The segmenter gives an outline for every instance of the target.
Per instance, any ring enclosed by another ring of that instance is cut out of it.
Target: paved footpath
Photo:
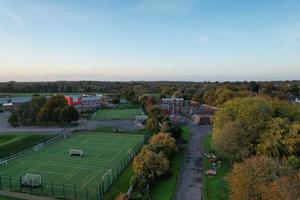
[[[190,122],[188,126],[191,130],[192,134],[190,140],[188,144],[187,150],[182,173],[181,175],[179,184],[176,195],[176,200],[202,200],[202,159],[203,161],[202,154],[203,153],[202,146],[202,141],[205,135],[211,131],[211,126],[196,126]]]

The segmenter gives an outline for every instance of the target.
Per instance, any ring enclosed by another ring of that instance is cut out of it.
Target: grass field
[[[51,182],[55,183],[54,189],[58,194],[55,196],[64,195],[78,196],[76,198],[85,198],[88,193],[88,199],[96,199],[96,189],[101,181],[101,177],[105,174],[108,175],[108,170],[112,169],[113,173],[111,177],[105,176],[105,181],[111,182],[112,176],[117,176],[116,171],[121,171],[120,162],[124,163],[123,169],[126,167],[124,162],[128,161],[128,152],[135,149],[143,139],[143,136],[137,135],[129,135],[97,133],[92,133],[79,133],[70,137],[47,146],[42,151],[30,153],[24,156],[8,162],[8,166],[0,165],[0,174],[2,177],[2,187],[4,187],[4,177],[12,176],[13,180],[17,180],[26,173],[29,173],[41,175],[44,187],[38,189],[40,193],[46,194],[53,193],[53,191],[49,191]],[[68,151],[72,148],[84,150],[84,158],[70,156]],[[16,184],[18,188],[18,181]]]
[[[44,135],[36,135],[28,133],[21,133],[23,134],[17,133],[10,133],[6,135],[0,135],[0,159],[16,153],[21,151],[34,145],[40,142],[42,142],[55,136],[54,134]]]
[[[117,109],[102,109],[98,110],[92,118],[94,120],[114,120],[121,119],[119,120],[133,119],[137,115],[141,115],[143,114],[140,108],[133,108],[121,109],[115,108]]]
[[[224,159],[222,159],[222,167],[218,168],[217,170],[217,174],[216,176],[212,176],[204,175],[204,200],[220,200],[220,199],[224,200],[228,199],[228,185],[225,179],[226,175],[230,172],[231,168],[231,163]],[[207,135],[209,136],[206,136],[203,143],[205,151],[208,151],[213,152],[212,148],[211,147],[211,139],[212,139],[211,135]],[[204,171],[210,169],[211,165],[209,162],[208,158],[204,156]]]

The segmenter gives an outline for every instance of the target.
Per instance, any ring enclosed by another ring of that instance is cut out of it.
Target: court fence
[[[118,164],[113,168],[108,170],[99,180],[98,184],[91,187],[84,185],[69,184],[50,182],[43,181],[43,176],[41,184],[37,187],[26,186],[22,184],[22,177],[0,176],[0,190],[5,190],[13,192],[29,193],[35,195],[47,196],[61,199],[80,200],[104,200],[104,195],[113,184],[114,182],[126,168],[131,162],[135,155],[139,152],[146,142],[149,137],[145,136],[129,151],[131,152],[127,152],[127,156],[124,156]]]

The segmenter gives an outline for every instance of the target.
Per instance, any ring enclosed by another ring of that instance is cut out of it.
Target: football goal
[[[7,165],[8,164],[7,160],[0,160],[0,165]]]
[[[34,151],[39,151],[43,149],[44,147],[44,143],[40,143],[34,146]]]
[[[41,185],[42,179],[40,175],[30,174],[25,174],[25,175],[21,177],[21,184],[24,186],[35,187],[39,187]]]
[[[109,176],[113,175],[112,174],[112,170],[110,168],[106,173],[102,175],[102,181],[104,181],[106,176],[108,176],[108,178],[107,178],[109,181]]]
[[[83,150],[79,149],[69,149],[69,156],[78,156],[83,157],[84,155],[84,154]]]
[[[134,155],[132,148],[128,150],[127,153],[129,159],[132,159]]]

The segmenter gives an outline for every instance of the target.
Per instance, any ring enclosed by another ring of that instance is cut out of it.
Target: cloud
[[[179,15],[183,15],[191,13],[193,9],[196,5],[198,1],[199,0],[140,0],[134,7],[135,10],[146,13],[157,14],[164,14]]]
[[[208,34],[200,34],[202,35],[198,35],[195,40],[196,43],[200,44],[204,44],[208,43],[208,39],[209,39],[207,35]]]
[[[26,26],[25,25],[25,24],[22,18],[13,12],[11,11],[7,11],[8,17],[16,24],[22,27]]]

